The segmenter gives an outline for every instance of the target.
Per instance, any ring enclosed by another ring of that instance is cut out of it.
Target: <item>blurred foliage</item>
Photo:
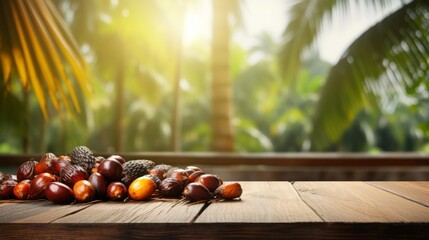
[[[6,92],[5,84],[0,84],[0,152],[10,153],[29,152],[41,152],[68,153],[75,145],[87,145],[96,152],[116,152],[119,137],[124,152],[148,151],[171,151],[172,121],[173,115],[174,69],[178,58],[181,62],[180,94],[181,142],[181,151],[210,151],[211,132],[210,101],[211,58],[210,45],[203,39],[196,39],[182,48],[182,57],[175,58],[180,16],[186,10],[182,1],[125,0],[115,1],[93,0],[58,0],[53,1],[79,44],[80,49],[92,70],[92,93],[84,100],[80,97],[81,114],[72,114],[64,109],[55,110],[52,105],[46,108],[52,117],[48,122],[44,120],[34,93],[25,91],[16,80]],[[330,140],[329,133],[317,121],[321,114],[334,114],[336,103],[345,109],[352,108],[351,103],[339,97],[356,95],[354,85],[347,86],[330,80],[335,72],[349,69],[349,55],[362,49],[355,42],[335,67],[320,59],[316,49],[306,50],[305,55],[291,50],[291,59],[298,61],[291,65],[278,61],[277,52],[285,53],[285,43],[274,40],[268,33],[261,33],[251,48],[245,48],[232,40],[230,47],[230,74],[233,81],[235,144],[236,152],[297,152],[314,150],[312,143],[315,127],[320,130],[319,135]],[[337,141],[330,141],[320,150],[329,151],[376,152],[385,151],[429,151],[429,103],[427,99],[427,84],[424,78],[427,68],[428,56],[420,48],[428,48],[420,43],[412,52],[427,61],[417,65],[416,59],[411,59],[412,66],[401,68],[400,75],[410,71],[417,73],[419,80],[407,85],[393,85],[403,90],[399,96],[394,88],[377,95],[372,91],[364,98],[369,104],[378,98],[377,104],[365,105],[350,117],[347,127],[337,137]],[[326,12],[336,1],[303,1],[296,1],[297,10],[305,10],[301,4],[325,4]],[[313,43],[302,38],[294,39],[286,36],[294,46],[302,45],[309,48]],[[323,17],[324,11],[308,15],[295,14],[292,23],[299,24],[299,17]],[[187,7],[195,11],[203,7],[201,1],[187,0]],[[330,126],[339,130],[342,125],[336,122],[338,118],[326,116],[326,121],[333,120]],[[318,35],[318,29],[308,29],[303,34],[308,34],[312,37]],[[397,58],[405,62],[406,52],[397,50]],[[415,18],[420,29],[428,24],[424,19]],[[324,100],[330,93],[333,103],[327,107]],[[233,25],[236,30],[242,28],[239,17]],[[358,66],[368,68],[362,59]],[[382,8],[387,0],[375,5]],[[365,79],[362,73],[355,75]],[[329,86],[337,91],[328,91]],[[366,84],[366,88],[377,89]],[[390,66],[391,62],[381,62]],[[391,73],[383,73],[386,78]]]
[[[373,9],[377,12],[381,12],[393,4],[401,3],[400,7],[364,32],[348,47],[339,60],[330,70],[317,105],[317,110],[313,118],[313,127],[311,137],[313,150],[323,150],[331,143],[338,141],[348,128],[357,128],[351,124],[359,119],[358,114],[366,108],[378,108],[381,112],[389,108],[395,110],[398,116],[402,111],[399,107],[403,104],[417,103],[417,98],[427,96],[428,91],[427,84],[424,80],[429,73],[429,67],[428,63],[429,55],[428,41],[429,37],[428,25],[429,19],[429,1],[408,1],[377,0],[357,1],[351,1],[333,0],[321,1],[301,0],[294,3],[289,9],[292,17],[286,28],[280,55],[280,62],[283,67],[283,76],[288,81],[296,81],[295,74],[300,65],[302,54],[311,47],[321,33],[322,25],[331,22],[335,13],[345,16],[358,9]],[[394,128],[389,127],[384,130],[378,129],[380,137],[388,132],[393,137],[407,136],[408,132],[399,132]],[[398,145],[392,145],[388,144],[381,147],[386,150],[403,149]],[[414,122],[410,118],[408,126]],[[397,102],[397,106],[388,106]],[[309,15],[311,9],[315,10]],[[389,139],[386,134],[385,140]]]
[[[49,101],[56,110],[64,108],[69,112],[75,110],[78,114],[80,110],[76,88],[87,96],[90,89],[90,84],[88,79],[89,71],[87,64],[80,53],[74,40],[54,6],[50,0],[42,1],[23,1],[5,0],[0,2],[0,17],[2,24],[0,31],[0,73],[4,91],[8,91],[18,81],[26,92],[32,89],[45,119],[49,119],[48,108]]]

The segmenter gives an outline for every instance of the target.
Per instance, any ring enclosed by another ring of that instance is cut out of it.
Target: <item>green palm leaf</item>
[[[56,110],[64,106],[69,112],[73,109],[80,113],[80,108],[75,89],[77,84],[85,94],[89,94],[89,83],[88,74],[89,70],[84,59],[79,52],[76,44],[50,0],[39,1],[33,0],[24,1],[14,0],[2,0],[0,4],[0,21],[3,27],[0,28],[0,61],[2,82],[7,90],[11,85],[14,79],[19,79],[26,92],[32,88],[38,101],[44,117],[48,119],[47,103],[48,97]]]
[[[370,28],[352,43],[335,66],[331,69],[324,86],[313,122],[312,142],[314,149],[321,150],[331,142],[337,140],[352,122],[359,111],[369,104],[374,105],[373,99],[380,100],[389,96],[400,97],[410,93],[416,94],[416,89],[429,73],[429,50],[428,46],[429,33],[428,26],[429,2],[416,0],[407,4],[378,23]]]
[[[324,86],[313,122],[312,141],[314,149],[321,150],[331,142],[337,140],[354,119],[357,113],[368,103],[374,104],[374,100],[381,100],[388,101],[387,96],[395,95],[400,96],[416,92],[427,74],[429,50],[428,44],[428,2],[416,0],[408,3],[369,29],[357,39],[353,43],[346,51],[336,65],[331,69]],[[279,56],[279,60],[283,76],[286,82],[294,82],[301,65],[303,53],[310,48],[321,34],[323,24],[331,22],[334,12],[344,16],[354,7],[379,11],[391,8],[398,1],[384,0],[369,0],[361,1],[331,0],[327,1],[307,0],[299,0],[290,9],[291,20],[284,33],[284,41]]]
[[[286,28],[283,34],[283,42],[279,54],[280,69],[284,79],[288,83],[295,81],[298,72],[302,62],[302,56],[304,52],[312,47],[317,39],[322,34],[322,30],[325,23],[331,23],[334,13],[338,13],[344,16],[354,8],[382,10],[390,7],[398,1],[390,0],[357,0],[353,1],[349,0],[295,0],[291,5],[288,11],[288,15],[290,19]]]

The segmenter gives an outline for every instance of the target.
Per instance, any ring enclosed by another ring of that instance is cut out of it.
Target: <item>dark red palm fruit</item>
[[[6,199],[10,199],[14,198],[14,193],[13,193],[15,185],[16,187],[17,182],[12,180],[4,180],[0,185],[0,200]]]
[[[32,200],[37,199],[45,198],[44,191],[48,186],[51,182],[57,181],[57,179],[53,174],[49,173],[42,173],[38,175],[31,181],[28,195],[28,199]]]
[[[214,192],[222,183],[220,179],[217,175],[209,174],[204,174],[200,176],[199,176],[196,182],[200,183],[206,187],[210,192]]]
[[[104,199],[106,196],[107,182],[103,176],[99,173],[93,173],[89,176],[88,181],[94,186],[96,193],[96,198],[99,199]]]
[[[57,159],[53,161],[53,173],[58,176],[60,176],[61,172],[62,169],[67,165],[72,165],[72,164],[69,158],[67,161],[67,158],[62,157],[58,157]]]
[[[183,192],[184,198],[191,202],[203,201],[210,200],[212,197],[212,195],[208,189],[203,185],[199,183],[189,183],[185,188]]]
[[[122,156],[118,155],[112,155],[107,158],[108,159],[112,159],[116,160],[122,164],[126,163],[125,162],[125,160]]]
[[[74,194],[72,189],[68,186],[63,183],[59,182],[51,182],[45,190],[44,193],[47,199],[52,202],[56,204],[67,204],[73,202],[74,198]]]
[[[100,173],[106,180],[111,181],[120,181],[123,176],[123,168],[122,164],[118,161],[114,159],[107,159],[102,161],[98,167],[98,173]]]
[[[111,182],[107,188],[106,193],[108,199],[114,201],[119,201],[124,200],[127,196],[128,198],[128,191],[126,186],[121,182]]]

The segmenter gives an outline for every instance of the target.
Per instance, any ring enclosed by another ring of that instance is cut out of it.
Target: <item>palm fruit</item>
[[[155,165],[154,161],[142,159],[137,159],[139,160],[132,160],[128,161],[123,164],[123,173],[133,179],[137,179],[139,177],[146,175],[150,169],[152,169]]]
[[[91,171],[95,164],[95,158],[92,152],[88,147],[84,146],[78,146],[73,149],[70,155],[72,164],[80,166],[85,169],[88,173],[91,173]]]
[[[172,167],[171,165],[163,164],[159,164],[153,167],[155,169],[160,169],[164,171],[166,174]]]

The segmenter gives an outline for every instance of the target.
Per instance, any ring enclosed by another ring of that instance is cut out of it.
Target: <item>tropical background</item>
[[[419,0],[277,0],[264,1],[246,0],[90,0],[23,1],[3,0],[0,4],[0,153],[37,153],[44,152],[67,153],[76,145],[86,145],[97,152],[184,151],[258,152],[276,152],[341,151],[346,152],[429,151],[429,1]]]

